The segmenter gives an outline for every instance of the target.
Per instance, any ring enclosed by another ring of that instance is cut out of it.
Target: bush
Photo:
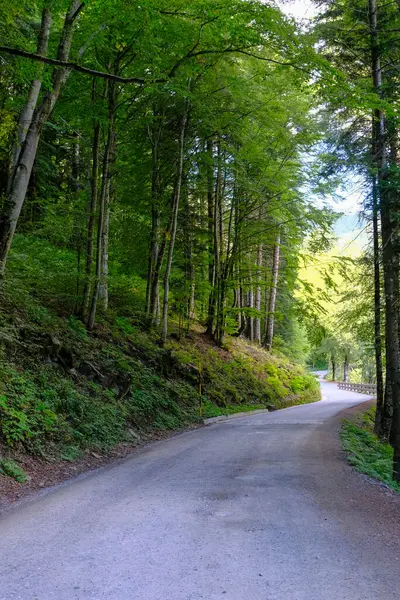
[[[14,479],[19,483],[23,483],[27,480],[27,476],[25,472],[17,463],[12,460],[0,459],[0,475],[5,475],[10,477]]]

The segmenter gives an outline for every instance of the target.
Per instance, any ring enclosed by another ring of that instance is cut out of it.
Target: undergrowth
[[[57,248],[40,239],[17,236],[7,276],[0,294],[0,454],[3,458],[0,474],[22,478],[7,462],[20,452],[50,460],[74,461],[90,450],[106,452],[120,443],[132,443],[149,432],[181,429],[200,422],[202,418],[266,408],[274,409],[320,399],[319,386],[314,377],[282,356],[274,356],[239,339],[228,338],[225,349],[216,348],[199,330],[177,340],[172,338],[164,349],[158,345],[159,332],[146,331],[139,317],[124,308],[125,291],[120,287],[119,305],[112,305],[106,316],[100,316],[94,333],[88,333],[80,320],[72,315],[74,299],[64,291],[74,287],[72,281],[65,282],[66,265],[74,260],[68,249]],[[125,282],[127,288],[133,282]]]
[[[363,414],[359,414],[354,420],[345,420],[341,432],[341,437],[344,448],[348,455],[347,458],[349,462],[356,470],[384,483],[396,491],[400,493],[400,485],[392,479],[392,472],[393,450],[391,446],[381,442],[373,432],[375,407]]]

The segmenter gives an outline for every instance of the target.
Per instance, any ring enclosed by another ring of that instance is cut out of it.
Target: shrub
[[[0,459],[0,474],[8,476],[14,479],[18,482],[23,484],[27,479],[27,475],[23,469],[15,462],[12,460]]]

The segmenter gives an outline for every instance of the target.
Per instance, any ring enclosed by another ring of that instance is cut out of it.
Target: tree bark
[[[177,229],[179,208],[183,176],[186,131],[188,119],[189,105],[188,99],[185,104],[184,112],[181,123],[179,142],[179,151],[178,168],[174,194],[172,212],[171,233],[164,279],[164,288],[162,322],[161,345],[165,344],[167,338],[168,330],[169,291],[170,283],[170,277]]]
[[[60,67],[54,70],[51,89],[47,90],[41,102],[34,111],[30,126],[19,154],[9,186],[9,192],[6,198],[0,218],[0,277],[4,277],[8,255],[21,211],[24,203],[43,127],[51,114],[70,73],[69,69]],[[72,42],[75,21],[84,5],[79,0],[75,0],[70,3],[69,9],[66,15],[57,54],[58,59],[64,61],[68,60]]]
[[[31,82],[28,97],[19,117],[17,129],[17,136],[12,148],[9,169],[9,176],[7,193],[11,193],[12,184],[15,174],[16,168],[18,164],[21,151],[31,124],[33,115],[36,108],[42,84],[41,76],[45,65],[39,65],[37,68],[37,78]],[[41,25],[38,39],[37,54],[41,56],[46,56],[47,52],[52,20],[51,5],[50,0],[45,3],[42,14]]]
[[[344,362],[344,366],[343,370],[344,372],[344,376],[343,380],[344,382],[348,382],[349,374],[349,361],[348,357],[345,357]]]
[[[277,288],[279,275],[280,253],[280,233],[278,233],[277,240],[274,248],[272,282],[269,300],[268,313],[264,346],[270,352],[272,349],[274,333],[276,303],[277,295]]]
[[[107,143],[104,155],[102,174],[102,182],[100,200],[100,207],[98,219],[97,242],[96,264],[95,283],[92,295],[91,306],[87,324],[88,329],[92,330],[94,326],[100,293],[101,288],[107,285],[105,278],[108,274],[108,224],[110,195],[111,179],[113,175],[112,168],[115,162],[116,141],[115,120],[116,115],[115,94],[115,85],[112,81],[109,85],[108,100],[109,98],[108,125],[108,130]],[[107,255],[107,258],[105,262],[105,255]],[[105,271],[105,263],[107,267]]]
[[[99,174],[100,152],[100,124],[95,120],[93,127],[92,158],[91,180],[90,193],[90,200],[88,224],[87,234],[85,272],[85,285],[83,294],[82,315],[85,319],[89,307],[90,297],[92,282],[91,283],[94,252],[94,239],[95,225],[98,197],[98,184]]]
[[[256,292],[255,307],[258,313],[255,319],[255,341],[261,346],[261,310],[262,290],[261,286],[262,274],[263,252],[263,244],[259,242],[257,253],[257,283]]]
[[[216,212],[215,207],[214,180],[214,168],[213,141],[207,140],[207,155],[208,159],[207,168],[207,205],[208,227],[208,251],[209,267],[208,271],[209,285],[210,289],[209,294],[208,311],[206,329],[206,333],[210,338],[213,333],[216,305],[216,277],[215,242],[216,238],[215,233],[216,226],[215,219]]]
[[[374,174],[373,179],[373,249],[374,271],[374,342],[376,373],[377,399],[376,416],[374,430],[377,435],[381,437],[382,431],[381,432],[384,409],[384,392],[383,377],[382,354],[381,317],[381,285],[380,262],[379,239],[379,231],[378,214],[379,210],[378,201],[378,191],[376,178]],[[375,152],[373,148],[373,156],[375,156]]]
[[[151,194],[152,208],[151,208],[152,222],[150,240],[147,281],[146,294],[146,315],[151,318],[153,324],[157,321],[159,293],[159,271],[157,271],[157,265],[160,249],[160,217],[159,198],[160,192],[159,153],[159,149],[161,137],[162,126],[161,122],[152,134],[149,129],[149,136],[152,147],[152,185]],[[153,115],[157,116],[156,110],[153,110]]]
[[[382,235],[382,253],[384,277],[385,306],[386,318],[386,380],[387,398],[385,398],[385,413],[390,406],[389,401],[393,402],[393,416],[391,426],[390,441],[394,449],[393,466],[393,477],[396,481],[400,481],[400,363],[399,340],[399,320],[398,316],[399,294],[398,257],[394,245],[395,227],[393,219],[394,214],[391,191],[388,187],[388,179],[386,137],[386,120],[383,110],[378,108],[375,113],[374,142],[376,150],[376,160],[378,171],[378,182]],[[369,0],[369,13],[371,33],[371,56],[372,76],[375,90],[379,97],[382,97],[382,86],[383,88],[377,17],[377,5],[376,0]]]

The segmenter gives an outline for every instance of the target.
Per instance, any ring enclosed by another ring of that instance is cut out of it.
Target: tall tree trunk
[[[393,198],[392,192],[388,187],[387,151],[386,146],[386,121],[383,110],[377,108],[375,115],[375,123],[374,132],[377,164],[382,236],[382,253],[384,276],[384,283],[386,318],[386,386],[388,393],[385,399],[385,412],[388,408],[390,398],[393,404],[393,414],[390,437],[390,441],[394,449],[393,468],[393,476],[396,481],[400,481],[400,363],[399,340],[399,320],[398,316],[399,294],[398,257],[394,246],[395,226],[393,220],[395,209],[392,202]],[[372,74],[375,91],[382,98],[382,76],[377,16],[377,5],[376,0],[369,0],[369,12],[371,32],[371,46]]]
[[[255,329],[254,327],[255,323],[255,319],[253,314],[248,314],[247,323],[247,336],[250,342],[254,342],[254,335]],[[251,273],[249,275],[249,281],[250,287],[248,293],[248,299],[247,306],[250,310],[251,313],[254,308],[254,289],[253,289]]]
[[[213,252],[214,274],[215,281],[214,284],[214,294],[213,298],[214,304],[214,313],[217,329],[218,327],[217,336],[220,346],[222,342],[222,334],[220,330],[221,319],[224,308],[221,302],[221,298],[224,298],[224,294],[222,278],[222,240],[223,236],[222,231],[223,227],[222,218],[222,165],[221,144],[219,139],[217,145],[217,170],[215,186],[214,199],[213,228]],[[215,338],[215,331],[210,333]]]
[[[379,240],[379,230],[378,213],[379,209],[378,202],[378,191],[376,178],[374,174],[373,179],[373,249],[374,271],[374,342],[376,373],[377,395],[377,403],[375,423],[375,433],[380,436],[381,432],[384,408],[384,392],[383,377],[382,354],[381,317],[381,286],[380,263]],[[375,150],[372,154],[375,155]]]
[[[97,209],[98,197],[99,164],[100,160],[100,125],[98,121],[95,121],[93,127],[92,160],[90,194],[90,200],[88,224],[87,234],[86,249],[85,278],[85,284],[83,296],[82,315],[85,319],[89,307],[91,288],[91,284],[94,250],[94,238],[96,214]]]
[[[101,246],[102,250],[101,271],[100,282],[98,296],[98,302],[102,310],[106,311],[108,309],[109,301],[108,287],[109,265],[109,234],[110,220],[111,182],[110,180],[105,201],[104,217],[104,221],[102,229],[102,242]]]
[[[38,145],[43,127],[51,114],[70,73],[68,68],[58,68],[53,71],[52,86],[45,93],[41,102],[34,111],[30,126],[20,151],[10,184],[9,189],[0,218],[0,277],[4,276],[8,255],[19,218],[25,199],[33,166],[36,156]],[[65,19],[58,48],[57,59],[67,63],[69,57],[74,29],[74,24],[85,3],[75,0],[70,3]]]
[[[71,242],[72,249],[76,252],[77,260],[76,293],[74,311],[74,315],[79,313],[78,308],[79,304],[81,277],[81,261],[83,237],[82,232],[82,217],[78,207],[79,194],[81,186],[80,181],[81,159],[79,134],[74,131],[72,145],[72,156],[70,180],[69,186],[71,195],[73,212],[73,228]]]
[[[195,315],[195,269],[194,254],[193,231],[193,221],[188,190],[185,195],[185,211],[183,229],[184,234],[185,254],[186,287],[187,291],[186,304],[186,329],[188,333],[190,329],[190,324]]]
[[[116,141],[115,120],[116,115],[115,92],[116,94],[115,85],[112,81],[109,85],[109,91],[108,96],[109,102],[107,143],[104,155],[102,174],[102,182],[100,200],[100,208],[98,218],[97,243],[95,284],[93,289],[90,312],[88,319],[87,326],[90,331],[94,328],[95,321],[99,298],[101,288],[107,284],[104,280],[108,273],[104,270],[104,255],[108,253],[108,216],[110,197],[111,179],[113,175],[112,168],[115,162]]]
[[[257,253],[257,283],[256,292],[255,307],[258,312],[258,314],[255,319],[255,341],[261,346],[261,312],[262,290],[261,286],[262,276],[263,250],[263,244],[259,242]]]
[[[163,299],[162,325],[161,340],[161,345],[165,344],[167,338],[168,330],[169,291],[171,270],[177,229],[179,208],[183,176],[183,171],[185,147],[185,143],[186,129],[188,120],[189,102],[187,99],[182,119],[179,140],[179,151],[178,168],[174,194],[172,212],[171,232],[165,273],[163,290],[164,294]]]
[[[159,123],[158,127],[151,133],[149,132],[149,136],[152,147],[152,188],[151,192],[152,206],[151,210],[152,222],[150,240],[147,281],[146,296],[146,313],[148,317],[151,317],[153,324],[157,319],[159,299],[159,271],[157,271],[157,265],[160,249],[159,236],[160,238],[160,207],[159,209],[160,181],[159,148],[161,139],[162,123]],[[158,113],[153,110],[154,117]]]
[[[32,118],[37,105],[42,83],[41,77],[43,72],[44,65],[40,65],[36,67],[37,71],[37,78],[31,82],[27,100],[20,114],[18,122],[16,139],[12,148],[9,169],[9,175],[7,193],[11,193],[12,183],[19,160],[20,154],[28,132],[32,122]],[[51,5],[51,0],[48,0],[45,4],[42,13],[41,25],[38,40],[37,49],[36,53],[41,56],[46,56],[47,52],[50,33],[52,20]]]
[[[346,382],[348,382],[349,374],[349,360],[347,356],[346,356],[344,360],[344,370],[343,368],[344,374],[343,381]]]
[[[272,282],[269,300],[268,311],[265,340],[264,344],[267,350],[271,352],[273,343],[275,319],[275,314],[277,294],[277,288],[279,275],[280,255],[280,233],[278,233],[277,240],[274,249],[273,263],[272,278]]]
[[[216,213],[214,187],[214,168],[213,141],[207,140],[207,155],[208,159],[207,168],[207,205],[208,227],[208,256],[209,266],[208,270],[209,288],[210,288],[209,295],[208,311],[206,329],[206,334],[211,337],[213,333],[216,304],[216,281],[215,240],[216,240],[215,231],[216,227],[215,218]]]
[[[331,359],[332,371],[332,381],[335,382],[336,380],[336,361],[334,357],[332,355]]]

